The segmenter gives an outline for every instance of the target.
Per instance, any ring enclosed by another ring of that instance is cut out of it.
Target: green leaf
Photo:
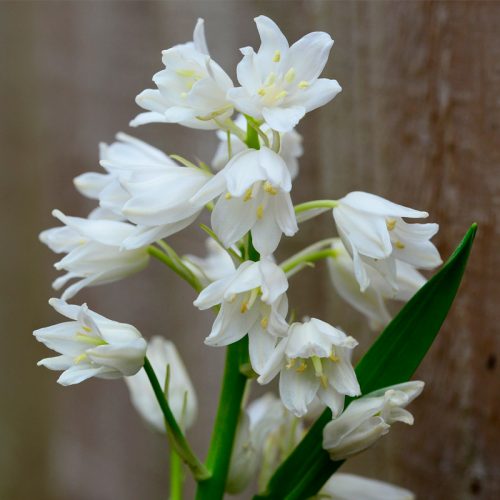
[[[436,275],[427,282],[403,308],[381,334],[358,364],[355,371],[363,394],[391,385],[407,381],[410,379],[428,351],[447,315],[459,287],[467,262],[478,225],[473,224],[456,250]],[[304,438],[287,459],[277,470],[270,481],[266,492],[253,498],[299,500],[316,494],[329,477],[342,465],[343,461],[331,461],[327,452],[322,449],[322,430],[331,418],[331,412],[327,409],[314,424]]]

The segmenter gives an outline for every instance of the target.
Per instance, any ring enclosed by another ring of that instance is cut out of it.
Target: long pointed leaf
[[[381,334],[358,364],[355,371],[363,394],[391,385],[409,380],[425,356],[445,319],[458,290],[467,262],[478,225],[473,224],[455,251],[438,273],[426,283],[404,307]],[[298,500],[314,495],[343,462],[330,460],[328,453],[322,449],[322,433],[324,426],[331,420],[331,412],[327,409],[314,424],[304,438],[287,459],[277,470],[270,481],[266,492],[253,498]]]

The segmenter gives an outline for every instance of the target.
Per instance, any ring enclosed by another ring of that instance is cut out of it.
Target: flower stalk
[[[194,477],[198,482],[209,478],[210,474],[206,467],[197,457],[187,441],[172,412],[165,396],[164,392],[148,359],[145,357],[144,365],[144,369],[149,379],[158,402],[162,410],[173,446],[178,455],[187,465],[191,471]]]
[[[338,207],[338,201],[334,200],[312,200],[314,201],[305,202],[294,206],[295,214],[299,214],[307,211],[319,209],[332,209]]]
[[[166,265],[171,269],[183,279],[189,283],[198,293],[204,288],[194,274],[184,265],[179,257],[174,258],[161,250],[153,246],[148,246],[148,253]]]
[[[223,498],[230,462],[236,430],[247,379],[241,372],[242,359],[248,355],[248,341],[246,336],[239,341],[228,346],[226,352],[226,360],[218,408],[213,430],[212,437],[206,463],[206,467],[211,475],[206,478],[198,480],[198,487],[196,495],[196,500],[215,500]]]

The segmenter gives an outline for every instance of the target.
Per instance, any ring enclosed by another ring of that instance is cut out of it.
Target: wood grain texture
[[[0,2],[0,226],[3,230],[0,265],[0,314],[2,329],[0,396],[0,499],[112,499],[163,498],[168,483],[165,443],[147,431],[130,408],[125,387],[121,382],[90,381],[73,388],[56,387],[54,373],[35,368],[35,362],[48,353],[30,337],[33,329],[59,320],[47,307],[54,257],[36,241],[37,232],[56,223],[49,215],[54,206],[73,215],[85,215],[93,205],[75,193],[71,178],[84,171],[97,169],[97,142],[110,141],[119,129],[132,133],[168,151],[210,160],[217,144],[214,135],[173,126],[148,126],[131,131],[126,124],[139,111],[132,98],[149,85],[152,74],[160,68],[160,50],[188,39],[197,16],[204,17],[211,54],[228,70],[239,61],[238,47],[258,44],[252,18],[262,13],[274,18],[292,41],[313,30],[330,32],[336,41],[325,75],[338,79],[344,89],[334,102],[306,117],[300,125],[306,151],[293,195],[295,202],[322,197],[339,197],[352,190],[367,190],[412,207],[426,209],[442,227],[436,241],[444,257],[448,255],[473,220],[479,223],[478,236],[462,290],[436,344],[417,373],[428,385],[423,397],[414,403],[415,428],[396,428],[373,449],[349,462],[346,469],[408,487],[424,499],[491,499],[500,497],[500,467],[497,449],[500,435],[498,359],[500,355],[498,331],[499,269],[498,237],[500,140],[500,2],[385,2],[211,0],[207,1],[121,2]],[[192,434],[196,450],[204,454],[214,413],[223,352],[201,346],[212,318],[191,308],[193,292],[154,262],[147,271],[121,283],[86,291],[76,298],[114,319],[134,323],[146,336],[161,333],[174,339],[189,365],[198,367],[192,375],[200,398],[200,419]],[[361,341],[363,351],[373,337],[362,318],[348,310],[334,293],[321,264],[292,281],[291,301],[299,315],[311,314],[341,326]],[[285,241],[278,255],[283,256],[333,232],[332,220],[327,216],[304,225],[296,239]],[[171,243],[183,253],[203,246],[203,234],[194,227],[173,237]]]

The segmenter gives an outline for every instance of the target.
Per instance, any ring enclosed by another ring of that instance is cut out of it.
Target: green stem
[[[259,137],[256,129],[254,128],[256,124],[255,120],[252,117],[245,115],[247,122],[247,132],[246,137],[244,141],[248,148],[260,149]]]
[[[175,260],[170,256],[161,250],[153,246],[148,246],[148,253],[160,261],[165,264],[183,279],[189,283],[197,292],[201,292],[203,288],[201,284],[191,271],[184,265],[179,257]]]
[[[315,200],[299,204],[294,207],[295,213],[298,214],[307,211],[317,209],[332,209],[338,207],[338,201],[334,200]]]
[[[280,133],[274,130],[272,132],[273,136],[273,140],[272,147],[273,151],[279,154],[281,145],[281,138]]]
[[[217,500],[223,498],[234,440],[244,392],[247,379],[240,371],[241,362],[248,354],[248,339],[245,335],[243,339],[227,347],[225,367],[219,403],[206,464],[212,476],[207,479],[199,481],[196,496],[196,500]]]
[[[222,129],[229,131],[236,136],[243,142],[245,142],[246,136],[244,131],[239,127],[229,118],[222,122],[216,118],[214,118],[214,122]]]
[[[157,378],[153,368],[146,356],[144,363],[144,369],[147,375],[165,419],[174,448],[190,469],[197,480],[203,480],[209,478],[210,474],[207,469],[194,453],[179,426],[171,410],[167,401],[163,390]]]
[[[294,258],[289,259],[281,264],[280,266],[286,274],[288,273],[298,266],[305,263],[311,263],[323,259],[330,258],[334,258],[338,256],[337,252],[333,249],[326,249],[306,254],[304,254]]]
[[[184,475],[182,465],[182,461],[179,456],[175,449],[171,448],[170,459],[170,500],[182,500],[183,496],[183,483]]]

